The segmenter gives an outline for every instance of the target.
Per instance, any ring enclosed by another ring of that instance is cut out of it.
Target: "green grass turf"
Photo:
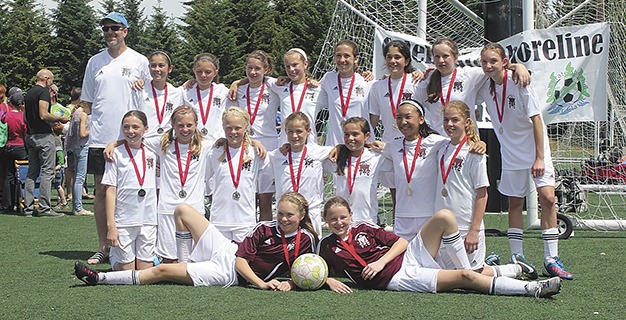
[[[356,290],[353,294],[341,296],[328,291],[278,293],[238,287],[225,289],[217,287],[197,288],[166,284],[137,287],[131,286],[85,286],[72,275],[74,260],[85,260],[97,245],[94,217],[29,218],[0,213],[0,257],[0,319],[50,318],[97,319],[173,317],[210,319],[219,317],[229,319],[262,318],[344,318],[399,319],[403,318],[460,319],[505,319],[509,318],[540,319],[625,319],[626,283],[623,279],[626,260],[623,249],[626,244],[626,232],[606,233],[577,230],[574,237],[560,243],[560,251],[566,266],[575,274],[576,280],[564,282],[562,292],[551,299],[538,300],[528,297],[512,297],[490,296],[464,292],[429,294]],[[539,231],[526,231],[525,249],[527,257],[536,263],[541,260],[542,244]],[[487,237],[488,250],[504,253],[508,251],[507,239],[502,237]],[[486,221],[487,228],[506,229],[506,215],[487,215]],[[95,267],[100,270],[107,270],[111,267],[103,264]]]

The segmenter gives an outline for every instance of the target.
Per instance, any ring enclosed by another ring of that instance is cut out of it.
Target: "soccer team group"
[[[283,55],[286,77],[269,78],[274,64],[265,52],[258,50],[247,55],[245,77],[228,87],[216,82],[220,61],[210,53],[198,54],[193,61],[195,80],[178,89],[166,81],[173,67],[167,52],[155,51],[147,59],[123,44],[129,25],[121,14],[112,13],[101,21],[108,48],[90,59],[85,75],[82,100],[93,102],[90,144],[104,147],[97,150],[105,161],[101,184],[105,187],[106,247],[114,272],[98,272],[76,261],[75,275],[88,284],[147,284],[165,281],[197,286],[252,285],[261,289],[288,291],[296,286],[288,277],[290,266],[299,255],[316,251],[337,274],[364,288],[425,292],[465,289],[487,294],[548,297],[561,291],[561,279],[574,279],[559,260],[554,193],[555,176],[546,131],[536,95],[530,87],[530,74],[523,65],[509,64],[501,45],[490,43],[481,50],[481,68],[455,66],[459,53],[453,40],[439,39],[433,45],[434,68],[425,74],[412,69],[410,48],[404,41],[389,41],[383,49],[388,76],[374,82],[358,73],[359,49],[353,41],[343,39],[335,47],[336,71],[327,72],[318,83],[306,74],[310,62],[303,49],[291,49]],[[486,145],[477,136],[474,108],[478,101],[484,102],[501,145],[502,169],[499,191],[509,197],[509,241],[512,255],[510,264],[487,264],[483,218],[487,201]],[[539,281],[524,281],[517,278],[537,279],[537,270],[523,255],[522,205],[533,181],[539,195],[544,246],[543,274],[550,278]],[[393,234],[378,226],[378,183],[390,188],[394,204]],[[328,109],[329,117],[325,130],[325,146],[320,145],[314,122],[320,109]],[[345,283],[329,277],[326,286],[334,292],[349,293],[353,289]],[[324,174],[330,174],[336,196],[324,202]],[[94,101],[112,95],[121,102],[103,108]],[[375,141],[372,125],[381,122],[384,129],[381,140]],[[210,222],[204,215],[204,195],[211,196]],[[96,91],[105,82],[117,83],[117,87]],[[278,109],[282,120],[279,133],[275,125]],[[324,221],[330,233],[320,239]],[[272,198],[276,198],[276,213],[272,212]],[[153,266],[155,255],[163,262]]]

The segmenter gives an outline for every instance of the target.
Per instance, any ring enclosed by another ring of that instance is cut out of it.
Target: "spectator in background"
[[[0,159],[4,157],[5,145],[7,141],[8,135],[8,129],[6,123],[0,122]],[[0,119],[9,111],[9,107],[7,103],[6,104],[7,99],[6,94],[6,87],[0,83]],[[4,185],[4,174],[2,174],[4,171],[4,162],[0,160],[0,185]]]
[[[87,158],[89,147],[86,145],[89,137],[91,106],[89,103],[80,101],[72,116],[65,145],[68,155],[68,169],[70,168],[69,163],[73,163],[72,170],[74,174],[73,184],[68,184],[68,191],[70,188],[75,196],[72,197],[73,211],[73,215],[94,215],[91,211],[85,210],[83,207],[81,194],[85,180],[87,169]],[[71,162],[69,158],[74,158]]]
[[[37,73],[35,86],[29,89],[25,97],[25,116],[27,127],[27,133],[25,142],[28,152],[29,167],[25,184],[25,205],[24,216],[31,216],[35,214],[34,199],[35,182],[41,173],[38,216],[63,216],[63,214],[55,212],[50,206],[51,188],[55,163],[55,146],[54,137],[50,123],[57,122],[65,123],[70,120],[66,117],[53,116],[50,112],[50,96],[49,87],[53,84],[54,76],[52,72],[46,69],[42,69]]]
[[[4,156],[1,159],[4,166],[3,176],[4,176],[2,199],[3,200],[2,207],[2,211],[14,211],[20,205],[14,201],[17,199],[17,188],[18,182],[15,173],[14,160],[23,160],[27,158],[27,154],[24,144],[24,140],[27,130],[23,112],[24,106],[24,98],[21,92],[12,95],[9,101],[9,111],[1,117],[1,121],[7,125],[8,129],[8,138],[6,143]]]

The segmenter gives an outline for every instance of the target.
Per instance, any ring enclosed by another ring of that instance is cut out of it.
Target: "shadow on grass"
[[[90,257],[93,253],[92,251],[44,251],[46,252],[41,252],[38,254],[42,255],[46,255],[55,257],[66,260],[85,260]]]

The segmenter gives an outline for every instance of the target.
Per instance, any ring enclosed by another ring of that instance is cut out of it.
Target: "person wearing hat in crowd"
[[[36,84],[25,94],[25,116],[27,127],[27,132],[25,143],[28,153],[29,166],[25,186],[25,204],[24,215],[29,216],[35,215],[34,198],[35,181],[41,172],[38,216],[63,216],[63,214],[55,212],[50,204],[52,178],[54,178],[55,156],[55,143],[51,123],[58,122],[65,123],[69,121],[69,117],[59,117],[50,113],[50,94],[49,89],[54,80],[54,75],[50,70],[42,69],[36,74]]]
[[[88,259],[88,263],[93,264],[104,262],[108,256],[108,250],[106,238],[105,189],[101,182],[104,173],[105,161],[102,153],[106,145],[120,136],[121,131],[119,125],[122,121],[122,116],[131,109],[131,85],[137,80],[149,80],[149,63],[147,58],[127,46],[124,40],[129,31],[129,25],[123,14],[116,12],[111,12],[99,22],[108,48],[91,57],[86,67],[85,74],[83,79],[81,99],[90,104],[92,112],[88,145],[89,146],[87,172],[95,175],[95,192],[96,196],[94,206],[99,243],[98,251]]]
[[[14,163],[15,160],[23,160],[27,158],[27,154],[24,144],[27,128],[24,118],[24,98],[21,92],[11,95],[9,102],[9,111],[0,117],[1,122],[7,125],[7,139],[4,154],[1,160],[4,168],[2,174],[4,178],[2,196],[2,211],[14,211],[18,203],[13,202],[16,200],[17,182],[15,174]]]

